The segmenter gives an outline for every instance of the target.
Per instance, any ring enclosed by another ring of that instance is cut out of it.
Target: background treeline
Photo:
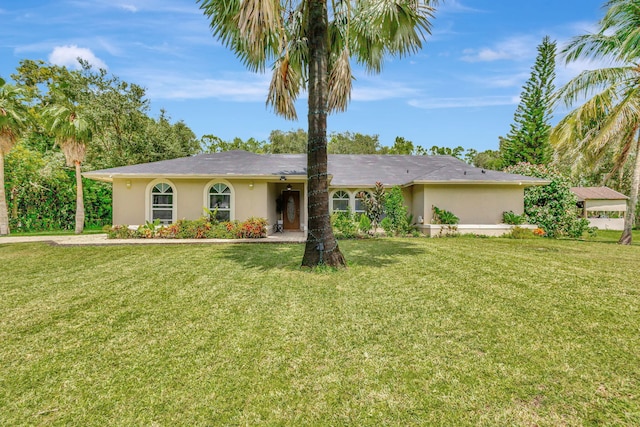
[[[158,118],[149,117],[149,104],[144,88],[121,80],[103,70],[96,71],[83,62],[80,70],[71,70],[39,61],[23,60],[12,77],[16,87],[20,88],[32,119],[19,141],[5,156],[5,192],[7,199],[10,229],[16,231],[72,229],[76,210],[75,175],[73,168],[66,165],[65,158],[58,145],[55,136],[45,129],[42,111],[55,103],[54,91],[63,91],[77,104],[82,104],[84,113],[93,125],[92,136],[86,147],[86,156],[82,165],[83,170],[99,169],[186,156],[200,152],[200,142],[192,131],[181,121],[174,123],[163,110]],[[83,179],[86,227],[111,224],[111,184]]]

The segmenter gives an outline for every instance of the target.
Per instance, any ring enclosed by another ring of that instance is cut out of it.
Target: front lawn
[[[365,425],[550,425],[640,425],[640,248],[598,242],[456,238],[450,239],[389,239],[340,242],[349,263],[349,270],[309,272],[299,270],[303,245],[144,245],[104,247],[60,247],[32,244],[0,244],[0,424],[5,425]]]

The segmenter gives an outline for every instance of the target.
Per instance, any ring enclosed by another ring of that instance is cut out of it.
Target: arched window
[[[332,197],[332,212],[345,212],[349,210],[349,203],[350,199],[349,194],[345,191],[339,190],[334,193]]]
[[[216,213],[216,219],[220,221],[231,221],[231,189],[225,183],[214,183],[209,190],[209,208],[211,211]]]
[[[168,183],[160,182],[154,186],[151,192],[151,221],[160,220],[161,224],[170,224],[174,222],[173,214],[174,208],[174,192],[172,187]]]
[[[359,214],[364,214],[366,211],[366,206],[364,202],[363,201],[364,198],[371,198],[371,194],[367,191],[358,191],[355,195],[355,202],[354,213]]]

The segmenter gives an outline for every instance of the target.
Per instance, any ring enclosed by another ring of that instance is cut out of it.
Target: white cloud
[[[267,95],[269,82],[268,78],[247,73],[245,78],[232,79],[192,78],[185,78],[171,75],[155,76],[146,75],[141,81],[145,81],[148,88],[148,93],[151,98],[160,99],[199,99],[214,98],[238,102],[265,102]],[[154,70],[151,74],[158,72]]]
[[[383,83],[364,86],[360,85],[356,82],[353,87],[351,100],[354,101],[365,102],[378,101],[388,99],[413,97],[417,95],[417,91],[415,89],[396,83]]]
[[[412,107],[424,109],[439,109],[462,108],[471,108],[497,106],[510,105],[517,105],[520,101],[519,96],[488,96],[486,97],[477,97],[473,98],[469,97],[451,98],[411,99],[408,103]]]
[[[468,6],[463,5],[459,0],[448,0],[443,3],[441,7],[437,8],[437,12],[459,13],[476,12],[482,12],[481,10],[472,8]]]
[[[81,58],[96,68],[108,69],[107,65],[89,49],[80,47],[76,45],[66,45],[64,46],[56,46],[48,57],[49,62],[56,65],[65,66],[76,69],[80,68],[77,58]]]
[[[466,77],[465,80],[476,87],[501,88],[506,88],[521,87],[530,76],[530,72],[519,72],[515,71],[508,74],[502,74],[493,76],[487,75],[474,75],[470,77]]]
[[[129,4],[121,4],[117,6],[120,8],[131,12],[134,13],[138,11],[138,9],[135,5]]]
[[[497,43],[491,47],[484,47],[477,49],[467,49],[463,50],[462,60],[468,62],[490,62],[500,60],[521,60],[535,58],[537,51],[537,47],[540,42],[538,38],[530,36],[516,36]]]

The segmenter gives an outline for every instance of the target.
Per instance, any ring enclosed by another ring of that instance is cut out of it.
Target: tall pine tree
[[[503,167],[514,165],[521,162],[528,162],[534,164],[547,164],[551,161],[552,151],[549,140],[551,127],[549,123],[552,113],[552,95],[554,90],[556,43],[546,36],[538,47],[538,54],[529,79],[523,87],[520,103],[514,115],[514,121],[507,136],[500,139],[500,148]]]

